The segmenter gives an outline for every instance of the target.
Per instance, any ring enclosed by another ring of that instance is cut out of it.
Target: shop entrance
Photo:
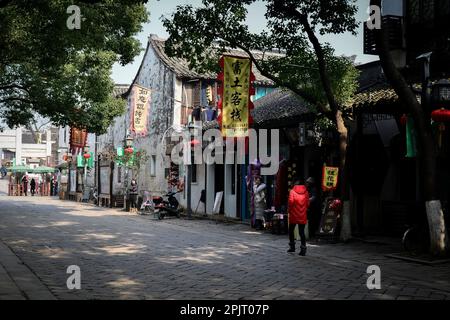
[[[224,165],[222,164],[215,164],[214,167],[214,192],[215,196],[218,192],[224,192]],[[224,203],[225,199],[222,199],[220,210],[219,214],[223,215],[224,213]]]

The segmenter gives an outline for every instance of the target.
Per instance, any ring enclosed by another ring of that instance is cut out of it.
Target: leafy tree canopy
[[[103,133],[114,117],[124,112],[125,101],[112,97],[114,84],[110,76],[113,63],[118,62],[124,65],[132,61],[141,50],[139,41],[132,36],[142,30],[142,24],[148,20],[148,14],[143,3],[148,1],[128,0],[77,1],[75,4],[80,8],[81,20],[80,29],[69,29],[66,22],[74,12],[66,10],[74,3],[69,0],[28,1],[22,0],[0,0],[0,115],[9,127],[29,124],[37,113],[60,125],[74,125],[86,128],[91,132]]]
[[[334,121],[333,113],[349,99],[357,88],[357,72],[349,58],[336,56],[331,45],[319,43],[316,34],[337,34],[348,32],[355,34],[358,24],[354,18],[357,8],[354,0],[265,0],[267,26],[266,31],[259,34],[250,32],[246,23],[248,7],[257,0],[238,0],[234,1],[218,0],[203,0],[203,5],[198,8],[188,5],[179,6],[169,17],[163,17],[163,23],[170,36],[165,44],[168,54],[188,59],[191,67],[200,71],[217,70],[218,57],[230,47],[241,49],[248,53],[257,67],[263,75],[275,81],[278,86],[289,88]],[[328,78],[335,101],[334,106],[330,102],[323,85],[324,75]],[[284,55],[267,54],[275,49]],[[255,50],[262,51],[263,55],[251,54]]]

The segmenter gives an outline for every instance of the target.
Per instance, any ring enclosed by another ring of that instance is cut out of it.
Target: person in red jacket
[[[295,246],[294,231],[297,224],[298,226],[299,232],[301,239],[301,249],[299,255],[303,256],[306,255],[306,246],[305,227],[307,223],[307,213],[309,205],[309,195],[306,186],[302,184],[300,180],[296,179],[295,185],[289,194],[288,203],[289,234],[289,248],[288,252],[295,252]]]

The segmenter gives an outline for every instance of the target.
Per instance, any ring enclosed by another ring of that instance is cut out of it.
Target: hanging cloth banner
[[[336,167],[323,166],[322,185],[322,190],[325,191],[331,191],[336,189],[337,188],[338,178],[339,169],[340,168]]]
[[[86,144],[88,133],[86,129],[80,129],[75,127],[71,127],[70,130],[70,149],[72,154],[78,154],[79,152]]]
[[[78,154],[77,157],[77,167],[84,167],[84,160],[82,154]]]
[[[407,158],[412,158],[416,157],[417,152],[416,141],[416,133],[414,123],[414,122],[411,116],[407,118],[406,129],[406,140],[407,154],[404,156]]]
[[[147,121],[150,103],[150,98],[151,90],[147,88],[137,85],[133,85],[132,94],[132,110],[131,121],[132,125],[131,129],[135,134],[140,135],[147,135]]]
[[[220,61],[223,71],[218,78],[222,83],[219,89],[219,93],[221,97],[219,104],[219,108],[221,112],[219,119],[222,135],[224,137],[231,137],[235,138],[244,137],[248,137],[248,132],[251,122],[250,110],[254,107],[250,99],[251,95],[254,95],[254,89],[250,82],[255,80],[251,70],[252,66],[251,60],[248,58],[229,56],[223,56]]]

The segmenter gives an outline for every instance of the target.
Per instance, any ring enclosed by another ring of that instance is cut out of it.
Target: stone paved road
[[[147,216],[132,215],[113,209],[106,209],[48,198],[20,198],[0,197],[0,240],[9,247],[58,299],[450,299],[450,264],[429,266],[406,262],[385,257],[386,253],[393,253],[397,247],[356,242],[348,244],[310,244],[306,258],[286,253],[287,237],[255,232],[246,225],[216,223],[212,221],[174,219],[159,221]],[[66,268],[70,265],[78,265],[82,271],[81,290],[68,290],[66,286]],[[368,290],[366,286],[367,275],[366,270],[369,264],[378,264],[381,269],[381,290]]]

